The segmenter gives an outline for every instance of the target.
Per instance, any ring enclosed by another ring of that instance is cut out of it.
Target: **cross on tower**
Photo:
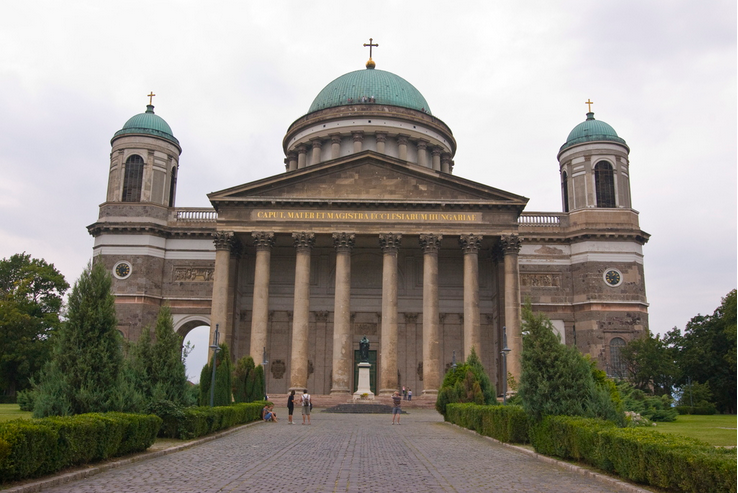
[[[150,99],[149,105],[150,105],[154,104],[152,103],[152,99],[155,95],[156,96],[153,92],[153,91],[148,95],[147,95]]]
[[[584,103],[588,105],[588,112],[591,113],[591,105],[595,103],[591,102],[589,98],[588,97],[588,101]]]
[[[364,43],[363,46],[366,47],[368,46],[370,49],[370,60],[372,57],[372,47],[376,47],[380,46],[377,44],[373,44],[373,38],[370,38],[370,43],[368,44]]]

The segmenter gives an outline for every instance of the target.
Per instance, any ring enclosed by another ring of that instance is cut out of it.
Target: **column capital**
[[[433,254],[437,253],[440,249],[440,243],[443,237],[442,235],[438,234],[421,234],[419,237],[419,242],[423,250],[424,254]]]
[[[459,242],[461,246],[462,250],[464,254],[474,254],[478,253],[483,237],[482,235],[472,234],[468,234],[466,235],[460,235]]]
[[[375,135],[376,141],[379,142],[386,142],[387,134],[386,132],[376,132]]]
[[[407,145],[409,137],[411,136],[403,134],[398,134],[397,138],[399,145]]]
[[[300,232],[298,233],[293,233],[292,236],[294,240],[294,245],[297,250],[309,250],[313,247],[315,239],[314,233],[304,232]]]
[[[417,144],[417,148],[420,150],[426,150],[429,143],[429,142],[423,139],[418,139]]]
[[[431,150],[432,156],[436,157],[436,156],[440,157],[443,151],[443,150],[441,147],[437,146],[433,146]]]
[[[322,139],[318,138],[315,138],[310,140],[311,144],[313,149],[318,148],[318,149],[322,148]]]
[[[295,147],[295,149],[298,154],[305,154],[307,151],[307,147],[305,144],[301,144]]]
[[[408,323],[417,323],[418,317],[419,317],[419,313],[411,312],[405,312],[404,314],[405,322]]]
[[[260,250],[269,249],[274,246],[275,241],[273,232],[258,231],[256,232],[252,232],[252,236],[254,240],[253,243],[257,251]]]
[[[384,254],[385,253],[392,253],[396,252],[399,248],[401,243],[402,235],[400,234],[389,233],[385,234],[379,234],[379,240],[380,246]]]
[[[364,134],[364,132],[362,131],[352,131],[352,137],[354,142],[363,142]]]
[[[340,144],[342,139],[341,134],[338,133],[334,133],[329,135],[332,144]]]
[[[334,247],[337,252],[350,252],[354,246],[355,238],[355,233],[348,233],[342,232],[340,233],[333,233],[332,238],[333,236]]]
[[[522,242],[518,235],[502,235],[499,242],[501,252],[505,255],[517,254],[521,248]]]
[[[293,150],[291,150],[286,153],[286,159],[290,160],[297,159],[297,152]]]
[[[234,237],[234,232],[218,231],[213,233],[212,232],[213,239],[215,246],[216,250],[230,250]]]

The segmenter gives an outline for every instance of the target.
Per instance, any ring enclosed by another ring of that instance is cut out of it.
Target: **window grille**
[[[138,155],[132,155],[126,160],[122,201],[125,202],[139,202],[141,199],[141,195],[143,178],[144,162],[142,157]]]
[[[618,378],[626,378],[626,365],[622,358],[621,353],[622,348],[626,345],[626,341],[619,337],[615,337],[610,342],[610,376]]]
[[[595,182],[597,198],[597,207],[604,208],[616,208],[614,180],[614,174],[612,166],[609,162],[601,161],[595,165]]]

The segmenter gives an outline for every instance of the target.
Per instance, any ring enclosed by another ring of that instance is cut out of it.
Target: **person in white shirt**
[[[303,394],[301,397],[303,426],[305,422],[307,416],[307,424],[309,425],[311,424],[310,417],[310,413],[312,405],[311,404],[311,397],[306,388]]]

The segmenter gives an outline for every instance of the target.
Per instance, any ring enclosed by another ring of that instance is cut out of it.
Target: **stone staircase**
[[[354,401],[352,397],[348,395],[323,395],[311,394],[314,409],[328,408],[340,404],[365,402],[392,405],[392,400],[391,396],[375,396],[373,401],[364,401],[360,400]],[[401,406],[403,410],[407,411],[411,409],[435,409],[436,395],[419,396],[413,396],[412,400],[403,400]],[[288,394],[269,394],[269,399],[278,408],[286,407]],[[299,407],[299,394],[296,394],[296,407]],[[296,413],[300,412],[296,409]]]

